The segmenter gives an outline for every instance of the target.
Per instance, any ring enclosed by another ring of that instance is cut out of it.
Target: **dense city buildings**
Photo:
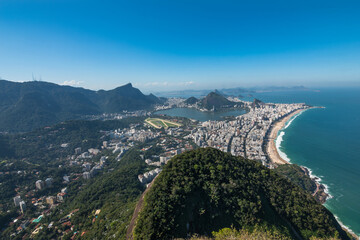
[[[189,150],[199,147],[213,147],[232,154],[261,162],[266,166],[271,168],[275,166],[269,159],[264,147],[268,138],[269,132],[274,122],[300,109],[309,108],[304,104],[266,104],[259,101],[255,103],[245,102],[235,98],[227,98],[233,102],[237,102],[247,110],[245,114],[218,121],[208,121],[202,122],[181,118],[172,118],[164,116],[156,116],[134,123],[130,123],[128,127],[119,128],[100,132],[99,145],[85,148],[80,145],[73,145],[69,142],[62,142],[57,146],[64,151],[71,153],[56,160],[59,161],[58,169],[67,169],[61,177],[42,175],[38,177],[32,190],[20,190],[13,198],[13,202],[21,218],[26,218],[17,224],[19,229],[12,234],[15,236],[28,228],[33,223],[40,222],[43,216],[49,216],[53,211],[66,202],[69,194],[67,188],[73,184],[79,184],[79,189],[95,180],[100,175],[112,172],[116,162],[121,162],[126,153],[133,149],[137,149],[146,167],[138,176],[138,181],[144,186],[148,186],[161,171],[164,165],[175,156]],[[184,103],[184,99],[173,98],[163,105],[159,105],[157,109],[165,109],[169,107],[197,107]],[[70,227],[61,235],[70,231],[72,222],[68,217],[56,222],[51,222],[42,226],[50,227],[59,224]],[[32,231],[35,235],[41,229],[36,225]],[[50,149],[54,148],[54,144],[49,144]],[[69,216],[77,213],[75,209]],[[56,134],[56,130],[50,134]]]
[[[191,139],[200,147],[213,147],[236,156],[241,156],[249,159],[262,161],[264,166],[273,167],[264,150],[264,144],[272,124],[272,123],[297,110],[308,108],[308,106],[303,103],[295,104],[268,104],[262,103],[255,106],[251,103],[242,101],[249,110],[249,112],[243,115],[237,116],[234,120],[214,121],[208,121],[199,123],[197,128],[193,129],[187,137]]]

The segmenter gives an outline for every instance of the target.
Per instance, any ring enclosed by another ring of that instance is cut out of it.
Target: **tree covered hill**
[[[258,108],[262,106],[267,105],[265,103],[260,100],[259,100],[255,98],[254,99],[251,105],[252,108]]]
[[[206,109],[210,110],[214,108],[216,110],[223,108],[225,108],[232,107],[236,105],[240,105],[240,103],[237,103],[230,101],[223,96],[218,93],[214,92],[211,92],[204,98],[200,100],[200,106]]]
[[[310,177],[305,174],[301,167],[295,164],[284,164],[279,166],[274,170],[274,171],[283,176],[287,177],[290,181],[299,186],[310,193],[313,193],[316,189],[316,184]]]
[[[145,118],[143,117],[131,117],[118,120],[109,120],[105,121],[97,120],[90,121],[84,120],[73,120],[60,123],[50,127],[41,128],[27,133],[2,135],[0,133],[0,158],[17,159],[27,159],[33,163],[51,163],[52,159],[56,159],[60,156],[65,156],[73,153],[75,148],[80,147],[85,150],[91,148],[100,148],[103,140],[101,139],[102,135],[101,131],[105,131],[128,127],[132,124],[142,123]],[[64,148],[59,145],[64,143],[68,143],[68,147]]]
[[[145,197],[144,205],[137,222],[134,232],[134,239],[162,239],[185,238],[194,234],[209,236],[214,231],[233,226],[237,229],[247,228],[255,225],[265,229],[270,229],[295,239],[308,239],[312,237],[328,238],[329,237],[338,236],[343,239],[348,239],[346,234],[329,211],[301,188],[293,184],[287,179],[253,161],[239,158],[212,148],[193,150],[174,157],[164,168]]]
[[[185,100],[186,105],[187,104],[192,104],[190,105],[195,104],[199,101],[197,98],[193,97],[189,97],[189,98]]]
[[[106,91],[105,90],[95,91],[67,86],[63,86],[51,83],[35,81],[22,83],[0,80],[0,132],[13,131],[28,131],[40,127],[57,123],[66,120],[79,118],[85,115],[95,115],[105,113],[113,113],[120,112],[124,110],[137,110],[148,109],[153,105],[163,101],[153,95],[144,95],[140,90],[133,87],[130,83],[112,90]]]

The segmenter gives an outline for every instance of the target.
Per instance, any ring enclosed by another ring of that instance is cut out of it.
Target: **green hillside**
[[[162,239],[183,238],[197,234],[201,236],[211,236],[211,232],[232,226],[237,229],[248,228],[257,225],[264,229],[269,229],[295,239],[299,238],[308,239],[313,236],[323,238],[338,236],[343,239],[348,239],[346,235],[330,212],[309,194],[285,178],[255,162],[236,157],[211,148],[193,150],[174,157],[166,166],[155,182],[153,186],[145,197],[145,203],[138,219],[134,232],[135,239]]]
[[[189,98],[185,100],[186,105],[187,104],[192,104],[190,105],[195,104],[199,101],[197,98],[193,97],[189,97]]]
[[[36,81],[20,83],[0,80],[0,132],[18,132],[29,131],[39,127],[52,125],[67,120],[77,119],[87,115],[98,115],[104,113],[118,113],[125,110],[129,111],[149,109],[155,104],[164,101],[153,95],[144,95],[140,90],[133,87],[130,83],[112,90],[106,91],[105,90],[95,91],[67,86],[61,86],[56,84]]]
[[[200,100],[200,106],[206,109],[210,110],[214,108],[216,110],[223,108],[227,108],[232,107],[235,105],[240,105],[238,103],[232,102],[227,99],[223,96],[217,93],[213,92],[211,92],[204,98]]]
[[[274,171],[288,178],[294,183],[298,185],[310,193],[313,193],[316,189],[316,185],[314,181],[312,181],[310,177],[306,175],[302,169],[298,165],[294,164],[285,164],[277,167]]]

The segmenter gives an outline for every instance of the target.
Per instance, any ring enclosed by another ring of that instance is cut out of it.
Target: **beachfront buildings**
[[[207,121],[199,124],[187,137],[191,139],[200,147],[213,147],[221,150],[225,152],[229,152],[233,155],[240,156],[250,159],[261,161],[266,166],[270,167],[271,164],[264,150],[264,144],[266,140],[273,122],[282,118],[299,109],[304,109],[309,107],[303,103],[293,104],[263,104],[255,106],[248,102],[242,102],[249,108],[249,112],[243,115],[237,116],[234,120],[214,121]]]

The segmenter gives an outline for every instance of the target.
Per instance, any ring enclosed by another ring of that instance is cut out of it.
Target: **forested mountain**
[[[120,112],[124,110],[137,110],[148,109],[153,105],[162,101],[162,100],[153,95],[144,95],[140,90],[133,87],[130,83],[112,90],[106,91],[105,90],[95,91],[67,86],[63,86],[51,83],[35,81],[22,83],[0,80],[0,132],[13,131],[27,131],[35,128],[53,124],[61,121],[79,118],[85,115],[95,115],[105,113],[113,113]]]
[[[204,98],[200,100],[200,106],[206,109],[210,110],[214,108],[216,110],[223,108],[225,108],[232,107],[236,105],[240,105],[242,103],[238,103],[232,102],[227,99],[223,96],[215,92],[211,92]]]
[[[189,98],[185,100],[186,105],[187,104],[192,104],[190,105],[195,104],[199,101],[197,98],[193,97],[189,97]]]
[[[310,193],[313,193],[316,189],[316,184],[310,177],[305,174],[301,167],[295,164],[283,164],[274,169],[275,172],[286,177],[292,182],[299,186]]]
[[[164,168],[145,197],[145,202],[137,222],[134,232],[135,239],[169,239],[190,236],[194,234],[209,236],[214,231],[233,226],[236,230],[256,226],[296,239],[309,239],[313,237],[327,238],[337,236],[343,239],[349,238],[329,211],[315,200],[311,195],[285,178],[255,162],[237,157],[211,148],[193,150],[174,157]]]
[[[265,103],[260,100],[259,100],[255,98],[254,99],[252,103],[251,102],[251,107],[254,108],[258,108],[262,106],[267,105]]]

